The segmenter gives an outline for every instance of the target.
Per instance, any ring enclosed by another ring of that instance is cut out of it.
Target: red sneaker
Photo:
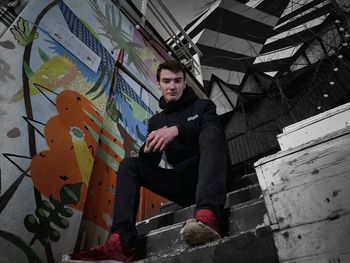
[[[201,209],[195,212],[195,219],[201,222],[210,227],[218,233],[220,233],[220,227],[215,215],[211,210],[207,209]]]
[[[134,259],[135,250],[127,248],[121,241],[120,237],[118,233],[112,233],[107,240],[103,245],[96,247],[88,251],[79,252],[77,253],[73,253],[69,255],[71,260],[91,261],[106,260],[112,260],[124,262],[130,262]]]
[[[210,210],[206,209],[201,209],[196,212],[194,218],[186,221],[180,232],[182,238],[189,246],[193,246],[202,244],[216,240],[221,238],[220,233],[219,235],[220,229],[219,224],[216,218],[214,213]]]

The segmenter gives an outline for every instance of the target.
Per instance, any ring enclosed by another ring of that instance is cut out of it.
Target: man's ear
[[[160,82],[158,80],[156,83],[157,88],[160,89]]]

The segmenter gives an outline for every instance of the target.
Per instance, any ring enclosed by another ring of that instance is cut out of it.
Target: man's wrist
[[[177,126],[176,125],[171,127],[174,131],[174,133],[175,137],[179,135],[179,130]]]

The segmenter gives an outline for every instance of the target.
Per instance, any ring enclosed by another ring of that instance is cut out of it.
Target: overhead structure
[[[244,92],[246,75],[252,69],[266,75],[265,80],[269,76],[276,79],[288,73],[315,63],[329,54],[343,40],[347,41],[349,36],[345,34],[342,40],[339,25],[334,22],[341,12],[347,12],[349,4],[345,1],[325,0],[235,0],[224,0],[220,1],[212,1],[208,4],[208,8],[185,27],[186,32],[203,54],[200,59],[204,87],[208,96],[216,100],[217,97],[228,97],[219,94],[216,83],[218,78],[233,92],[239,94]],[[228,111],[233,107],[228,101],[226,107]],[[186,39],[181,40],[186,45]],[[173,44],[169,38],[169,45]]]

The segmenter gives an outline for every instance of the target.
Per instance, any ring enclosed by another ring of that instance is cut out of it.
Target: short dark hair
[[[186,69],[184,65],[180,62],[176,60],[168,60],[170,61],[166,61],[160,64],[159,64],[156,75],[156,78],[159,83],[160,79],[160,74],[161,70],[165,69],[175,73],[182,72],[183,74],[184,79],[186,79]]]

